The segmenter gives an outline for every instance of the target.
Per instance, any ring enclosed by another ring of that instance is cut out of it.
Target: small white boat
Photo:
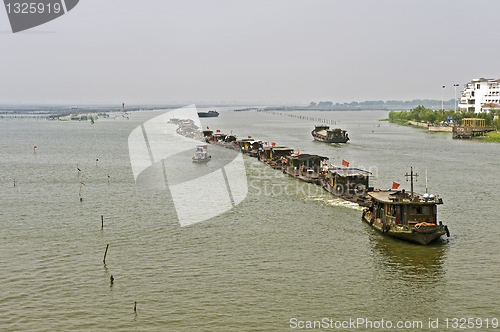
[[[197,146],[195,153],[192,159],[194,163],[202,163],[207,162],[211,160],[211,156],[208,154],[208,150],[207,145],[201,145]]]

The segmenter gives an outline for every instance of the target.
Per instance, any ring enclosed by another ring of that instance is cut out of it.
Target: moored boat
[[[445,234],[449,235],[448,227],[441,222],[437,223],[437,205],[443,204],[443,200],[433,195],[425,194],[421,195],[413,192],[413,179],[414,175],[412,169],[411,175],[411,192],[409,193],[404,190],[376,190],[368,193],[371,199],[370,207],[366,208],[363,212],[362,219],[370,225],[376,230],[386,235],[403,240],[424,245],[429,244]]]
[[[346,131],[341,129],[332,129],[328,126],[320,125],[316,125],[314,130],[311,133],[314,139],[317,141],[328,143],[346,143],[350,140],[348,135]]]

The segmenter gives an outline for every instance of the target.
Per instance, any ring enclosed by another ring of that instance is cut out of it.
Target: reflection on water
[[[444,268],[448,248],[445,241],[439,241],[433,244],[425,246],[409,243],[383,236],[373,230],[370,237],[371,254],[374,262],[374,279],[379,281],[373,285],[372,291],[379,297],[383,297],[384,301],[405,302],[407,307],[412,309],[406,314],[420,317],[411,310],[421,310],[421,315],[428,314],[429,306],[433,307],[442,300],[442,296],[445,291],[444,285],[445,281],[445,272]]]
[[[375,261],[379,262],[379,266],[387,273],[394,274],[411,281],[422,281],[434,279],[440,277],[443,273],[443,266],[446,255],[447,245],[442,239],[433,244],[424,246],[405,242],[395,239],[385,237],[375,232],[372,237],[371,246]]]

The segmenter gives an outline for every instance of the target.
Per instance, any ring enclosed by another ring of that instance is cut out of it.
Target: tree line
[[[406,124],[410,121],[423,122],[425,123],[438,124],[442,122],[448,122],[450,118],[451,120],[460,124],[463,118],[480,118],[485,119],[486,126],[492,126],[498,130],[500,129],[500,119],[494,120],[495,114],[490,112],[478,113],[460,112],[456,112],[452,110],[446,111],[442,109],[436,111],[423,107],[425,106],[420,105],[409,111],[390,111],[388,118],[390,122]]]
[[[413,108],[421,105],[425,107],[435,108],[437,107],[441,108],[442,104],[442,100],[419,99],[415,99],[410,101],[392,100],[382,101],[384,100],[373,101],[369,101],[359,102],[355,101],[348,103],[334,103],[331,101],[310,102],[309,107],[314,108],[351,108],[360,109],[367,108],[365,109],[376,108],[380,109],[387,108]],[[443,102],[445,108],[455,108],[455,99],[451,99]]]

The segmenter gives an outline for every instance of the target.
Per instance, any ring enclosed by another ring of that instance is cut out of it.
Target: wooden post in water
[[[101,229],[103,229],[103,215],[101,215]]]
[[[106,264],[105,261],[107,253],[109,246],[109,244],[107,244],[103,260],[103,263]]]
[[[138,302],[134,301],[134,312],[136,312],[136,309],[137,303]]]

